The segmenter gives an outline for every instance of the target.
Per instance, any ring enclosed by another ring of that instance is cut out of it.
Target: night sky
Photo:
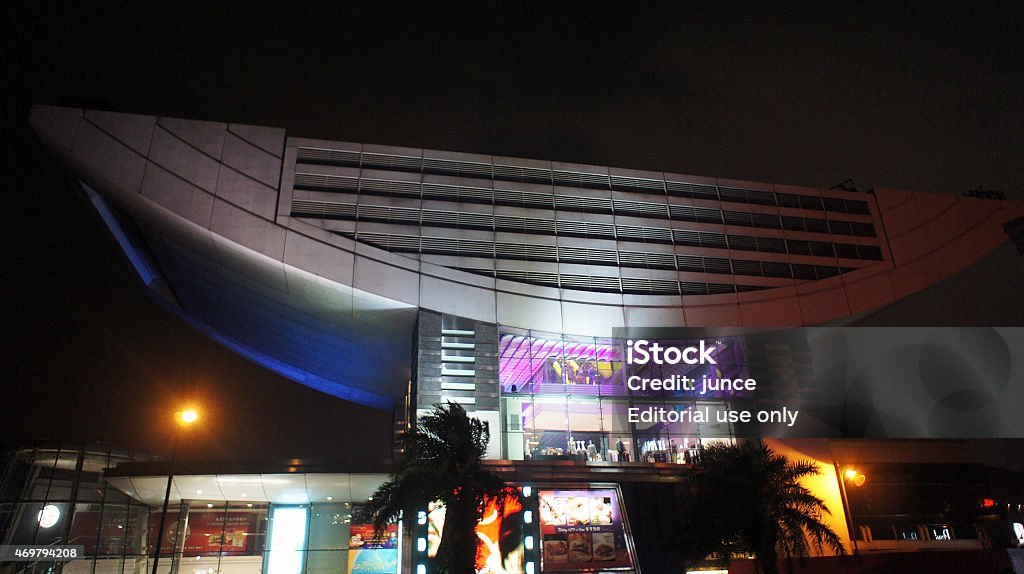
[[[120,254],[26,125],[31,103],[99,107],[118,111],[286,127],[290,135],[537,158],[822,187],[853,177],[857,188],[892,187],[952,194],[982,186],[1024,201],[1022,12],[1013,2],[954,9],[896,7],[866,13],[861,7],[801,9],[673,6],[666,10],[598,9],[587,3],[505,9],[434,3],[392,10],[364,4],[312,8],[293,14],[219,5],[195,12],[152,10],[133,4],[110,8],[17,2],[0,8],[3,73],[3,137],[6,172],[3,235],[3,410],[0,437],[93,440],[161,453],[169,447],[169,413],[182,396],[198,396],[211,414],[183,449],[187,458],[384,458],[390,451],[390,416],[324,396],[257,368],[191,330],[148,300]],[[875,319],[875,324],[1024,324],[1024,306],[1016,290],[1024,270],[1020,257],[1004,257],[1001,262],[940,287],[950,309],[936,309],[934,295],[920,294]]]

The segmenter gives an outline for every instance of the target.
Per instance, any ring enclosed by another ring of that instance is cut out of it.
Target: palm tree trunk
[[[776,547],[776,541],[772,540],[765,543],[763,547],[758,551],[756,560],[761,570],[765,574],[779,574],[778,557]]]
[[[477,538],[475,530],[477,520],[473,502],[461,499],[449,506],[446,510],[441,542],[438,551],[437,558],[439,567],[448,574],[475,574],[477,543]]]

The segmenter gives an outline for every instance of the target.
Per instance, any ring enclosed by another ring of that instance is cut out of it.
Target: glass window
[[[39,449],[34,452],[29,478],[29,488],[25,498],[31,500],[46,500],[48,496],[49,492],[50,483],[58,457],[59,451],[55,449]]]
[[[846,204],[843,199],[831,198],[825,197],[827,198],[823,198],[826,210],[830,211],[843,212],[847,212]]]
[[[503,396],[501,402],[503,445],[503,456],[509,460],[523,460],[527,454],[533,452],[530,443],[531,437],[525,426],[526,412],[532,402],[529,396],[513,395],[511,396]]]
[[[830,230],[832,234],[850,235],[852,234],[852,230],[850,222],[844,221],[836,221],[832,220],[834,221],[829,221]]]
[[[221,556],[258,556],[263,554],[265,544],[268,510],[266,504],[229,503],[223,510],[220,520],[223,524],[223,532],[220,551]]]
[[[836,252],[836,256],[840,258],[856,259],[858,256],[857,246],[849,244],[835,244],[834,247]]]
[[[79,504],[75,514],[72,531],[75,532],[75,527],[81,525],[83,534],[92,542],[93,551],[89,552],[89,542],[87,546],[86,555],[110,555],[119,556],[123,554],[126,541],[126,536],[130,530],[135,534],[134,529],[128,521],[128,506],[117,504],[92,505],[84,504]]]
[[[828,233],[829,231],[827,222],[824,220],[812,218],[804,218],[804,224],[806,231],[811,232],[824,233]]]
[[[349,536],[349,525],[351,518],[351,503],[318,503],[311,506],[310,513],[308,550],[340,550],[348,548]]]
[[[349,503],[312,504],[310,510],[308,545],[306,560],[306,574],[319,574],[334,573],[346,570],[350,535],[351,507]]]
[[[873,224],[867,223],[855,222],[851,224],[853,234],[857,236],[868,237],[875,237],[876,235]]]
[[[785,207],[800,208],[800,199],[797,195],[781,193],[777,193],[776,196],[779,207]]]
[[[699,410],[693,400],[702,399],[699,408],[705,416],[727,407],[723,400],[733,398],[735,393],[712,390],[702,396],[699,387],[704,377],[742,378],[747,376],[742,339],[734,337],[717,340],[716,365],[655,364],[625,365],[623,341],[609,338],[577,338],[509,330],[503,332],[500,350],[501,368],[503,454],[511,460],[532,459],[541,460],[685,462],[699,446],[702,437],[731,439],[734,431],[728,422],[704,421],[679,413]],[[625,382],[632,377],[674,381],[679,388],[647,388],[630,390]],[[673,411],[672,417],[630,423],[630,407],[642,410]],[[529,349],[530,366],[517,372],[520,349]],[[509,381],[514,377],[528,382],[512,391]],[[663,342],[678,347],[690,346],[697,341]],[[683,375],[688,378],[689,384],[683,387]]]
[[[6,542],[10,544],[36,544],[38,539],[40,544],[47,544],[59,538],[60,528],[56,527],[64,520],[64,510],[61,505],[48,505],[52,507],[44,517],[42,513],[46,504],[39,502],[14,504],[12,515],[11,531]]]
[[[575,447],[578,460],[600,461],[606,459],[607,446],[602,427],[600,404],[598,400],[591,398],[573,398],[569,400],[567,409],[569,422],[569,431],[576,443]]]
[[[9,501],[18,501],[22,493],[22,489],[29,477],[32,466],[32,450],[21,450],[12,454],[10,459],[4,461],[7,465],[4,473],[0,474],[0,500]]]
[[[532,402],[528,416],[529,426],[535,436],[534,440],[537,442],[538,454],[547,456],[558,455],[559,458],[570,455],[574,448],[571,449],[568,440],[570,436],[567,408],[567,396],[535,396]]]
[[[8,529],[13,526],[12,519],[13,521],[13,516],[14,504],[0,504],[0,540],[6,540]]]
[[[137,557],[144,560],[145,556],[147,528],[150,512],[149,506],[135,504],[129,506],[125,526],[126,531],[124,541],[124,554]]]
[[[860,258],[864,259],[881,260],[882,258],[881,249],[876,246],[857,245],[858,254]]]
[[[800,209],[821,210],[823,209],[822,200],[820,197],[814,196],[800,196],[799,199]]]
[[[306,545],[308,508],[304,506],[276,506],[271,509],[265,569],[266,574],[302,574]]]
[[[801,240],[794,240],[790,239],[786,241],[789,253],[794,254],[807,255],[811,254],[809,242]]]

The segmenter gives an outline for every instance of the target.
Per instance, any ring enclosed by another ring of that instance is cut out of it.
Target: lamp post
[[[175,467],[177,449],[180,436],[183,427],[189,427],[199,419],[199,412],[194,408],[188,407],[175,413],[177,425],[174,436],[166,487],[161,516],[158,529],[152,570],[152,574],[157,574],[159,560],[169,504],[169,500]],[[185,532],[178,532],[176,536],[184,536]]]
[[[855,524],[847,495],[846,484],[847,481],[851,482],[858,487],[862,486],[866,481],[866,476],[852,468],[847,468],[841,472],[838,461],[834,461],[835,470],[840,489],[844,511],[851,540],[855,556],[859,553],[858,544],[857,540],[858,536],[854,530]]]

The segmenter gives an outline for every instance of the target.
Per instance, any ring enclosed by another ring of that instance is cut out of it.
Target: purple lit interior
[[[565,360],[586,360],[610,363],[616,358],[616,347],[612,345],[541,339],[522,336],[502,335],[499,344],[499,378],[504,392],[511,392],[511,388],[514,384],[518,392],[543,393],[544,382],[542,372],[547,364],[547,359],[554,358]],[[597,385],[576,385],[579,389],[573,388],[574,393],[598,395]],[[552,384],[560,392],[564,392],[562,384]],[[535,383],[539,386],[535,389],[529,389]],[[583,387],[595,387],[588,390]]]
[[[712,355],[719,365],[624,365],[621,348],[618,344],[554,340],[507,334],[501,336],[499,344],[499,379],[503,393],[513,393],[542,395],[605,396],[622,396],[627,393],[624,383],[624,370],[642,377],[659,378],[685,375],[698,380],[703,376],[716,377],[716,368],[724,378],[739,378],[748,376],[742,339],[737,337],[725,338]],[[700,393],[680,392],[669,396],[689,396],[711,398],[730,398],[721,392]],[[569,369],[568,365],[576,365],[574,373],[587,371],[575,377],[577,385],[557,372]],[[666,396],[662,391],[654,393],[634,392],[634,396]],[[693,345],[696,341],[677,341],[674,346]]]

